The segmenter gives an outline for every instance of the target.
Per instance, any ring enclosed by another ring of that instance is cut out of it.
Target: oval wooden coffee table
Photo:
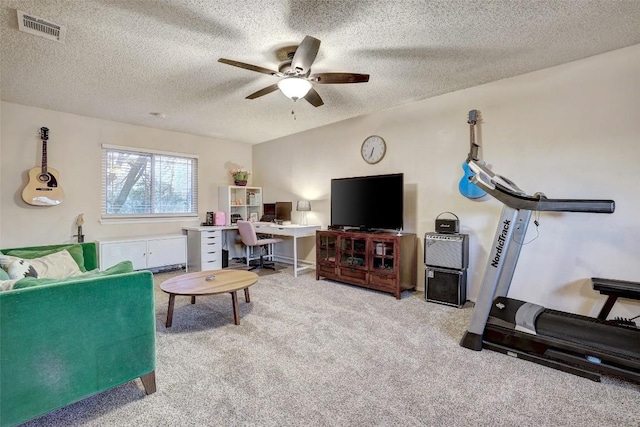
[[[195,300],[196,296],[211,295],[225,293],[231,293],[233,306],[234,322],[237,326],[240,323],[238,305],[237,291],[243,289],[245,293],[245,302],[250,303],[250,297],[248,287],[256,283],[258,279],[258,275],[252,272],[240,270],[224,269],[189,273],[171,278],[162,283],[160,287],[163,291],[169,294],[169,300],[166,327],[171,327],[172,321],[175,297],[176,295],[191,296],[191,303],[195,305]]]

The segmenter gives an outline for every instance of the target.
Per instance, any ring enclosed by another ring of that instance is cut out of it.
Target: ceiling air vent
[[[50,22],[42,18],[37,17],[18,10],[17,13],[19,30],[28,33],[63,43],[66,35],[66,27]]]

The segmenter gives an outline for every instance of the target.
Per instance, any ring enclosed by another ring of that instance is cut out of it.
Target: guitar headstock
[[[475,110],[470,110],[468,114],[468,119],[467,123],[471,125],[475,125],[478,119],[479,114],[478,110],[474,109]]]
[[[44,140],[48,140],[48,136],[49,130],[47,127],[41,127],[40,132],[40,139]]]

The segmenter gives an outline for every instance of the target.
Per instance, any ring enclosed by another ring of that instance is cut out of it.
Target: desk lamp
[[[297,200],[296,210],[300,212],[301,212],[300,217],[300,225],[307,225],[306,213],[311,210],[311,206],[310,201],[300,200],[298,202]]]

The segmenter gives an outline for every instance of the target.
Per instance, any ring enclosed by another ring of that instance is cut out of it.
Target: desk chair
[[[260,268],[275,269],[273,264],[264,264],[263,246],[268,246],[268,252],[266,256],[273,260],[273,244],[283,242],[283,239],[273,238],[259,239],[258,237],[253,223],[249,221],[238,221],[237,224],[239,233],[242,241],[246,248],[246,255],[247,263],[249,262],[251,249],[256,247],[260,247],[260,253],[259,264],[249,269],[249,271]]]

